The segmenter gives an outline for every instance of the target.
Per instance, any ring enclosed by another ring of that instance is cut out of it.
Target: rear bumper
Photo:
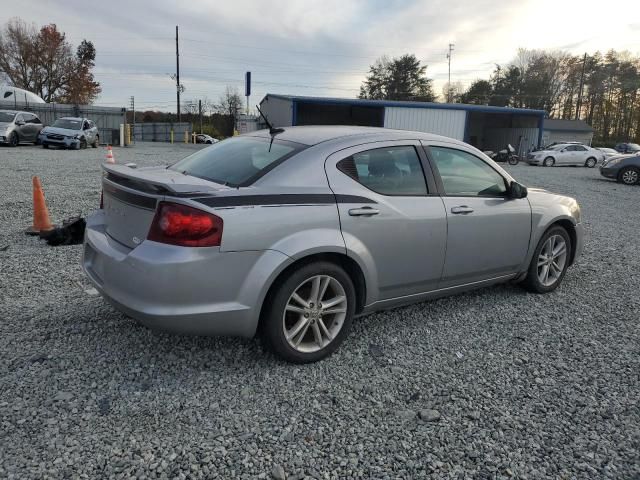
[[[218,248],[188,248],[171,246],[145,240],[133,250],[114,240],[106,234],[103,211],[98,211],[87,219],[82,265],[85,273],[102,296],[117,309],[147,326],[182,334],[207,335],[254,336],[257,327],[261,305],[274,273],[289,258],[285,255],[275,251],[220,252]]]
[[[604,177],[612,179],[617,179],[618,173],[618,168],[612,168],[600,167],[600,174]]]

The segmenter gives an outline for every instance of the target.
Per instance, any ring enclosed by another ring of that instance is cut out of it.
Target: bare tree
[[[243,99],[237,87],[226,86],[224,92],[221,96],[216,109],[218,113],[228,115],[236,119],[244,105]]]

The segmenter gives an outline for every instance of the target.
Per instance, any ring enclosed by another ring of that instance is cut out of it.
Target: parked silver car
[[[169,167],[131,168],[119,165],[104,165],[102,208],[88,218],[82,264],[86,274],[102,295],[118,309],[149,326],[183,333],[252,336],[259,331],[277,354],[292,362],[312,362],[331,354],[346,337],[355,316],[509,281],[520,282],[532,292],[553,292],[582,250],[583,236],[579,204],[572,198],[522,186],[480,151],[458,140],[422,133],[371,127],[289,127],[275,136],[266,130],[228,139],[204,149]]]
[[[98,147],[100,139],[98,129],[92,121],[86,118],[68,117],[58,119],[50,126],[45,127],[40,133],[39,137],[39,141],[45,149],[54,146],[64,148],[83,149],[90,145],[94,148]]]
[[[532,152],[527,155],[527,162],[531,165],[542,165],[547,167],[559,165],[565,165],[584,166],[590,168],[594,168],[598,163],[603,161],[605,157],[604,152],[588,146],[575,143],[560,143],[546,148],[543,150]]]
[[[14,111],[8,110],[0,110],[0,144],[7,144],[14,147],[21,143],[36,143],[38,140],[38,136],[43,127],[42,123],[38,117],[34,114],[29,112]]]

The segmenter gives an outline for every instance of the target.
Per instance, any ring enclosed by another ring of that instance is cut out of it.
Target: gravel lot
[[[509,168],[520,181],[577,197],[582,207],[588,235],[584,255],[568,274],[560,290],[542,297],[508,285],[378,314],[358,320],[350,337],[334,357],[317,364],[297,367],[278,361],[255,340],[180,337],[151,331],[135,323],[85,291],[89,286],[80,269],[81,246],[53,248],[21,232],[31,223],[31,175],[40,175],[53,221],[92,211],[99,203],[99,164],[105,157],[105,149],[70,152],[27,147],[0,150],[0,478],[378,478],[640,478],[640,259],[639,252],[640,187],[624,187],[600,178],[597,170],[519,166]],[[177,160],[197,146],[153,144],[114,150],[117,162],[133,161],[142,166]]]

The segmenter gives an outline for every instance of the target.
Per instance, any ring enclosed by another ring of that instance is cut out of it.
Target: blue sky
[[[304,95],[355,97],[370,65],[379,57],[413,53],[428,67],[427,75],[435,80],[436,93],[440,93],[447,76],[447,44],[453,42],[452,80],[467,85],[477,78],[487,77],[496,63],[507,63],[518,47],[566,49],[577,54],[612,48],[640,53],[640,11],[635,2],[622,0],[597,1],[545,0],[509,2],[494,0],[387,0],[253,0],[129,1],[91,2],[72,0],[31,0],[20,4],[19,11],[0,11],[0,24],[19,12],[21,19],[38,24],[56,23],[75,46],[84,38],[94,41],[98,53],[95,73],[104,90],[97,104],[126,106],[131,95],[135,96],[138,108],[175,110],[175,87],[170,77],[175,70],[175,24],[180,25],[181,47],[181,80],[185,87],[184,100],[208,98],[215,103],[228,84],[243,90],[244,71],[251,70],[254,78],[252,104],[257,103],[267,92]]]

